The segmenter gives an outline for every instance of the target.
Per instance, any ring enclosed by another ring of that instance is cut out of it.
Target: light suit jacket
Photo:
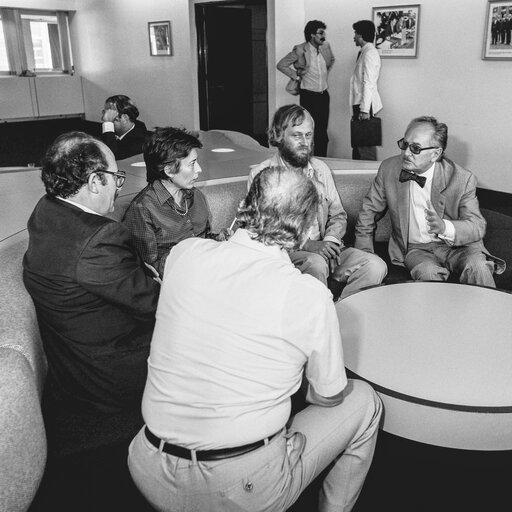
[[[408,249],[409,209],[410,198],[408,182],[400,183],[399,177],[403,161],[399,155],[382,161],[376,177],[363,201],[362,208],[359,214],[355,230],[356,234],[355,247],[374,253],[373,235],[377,220],[389,210],[392,229],[388,250],[392,263],[403,266],[404,259]],[[477,180],[472,173],[444,157],[443,160],[435,164],[431,193],[431,203],[439,216],[452,222],[455,228],[454,246],[473,246],[490,256],[483,244],[482,240],[485,234],[486,222],[480,211],[476,191]],[[504,262],[498,258],[491,257],[497,265],[496,273],[501,273],[505,268]]]
[[[320,229],[320,234],[323,240],[327,237],[332,237],[341,242],[347,227],[347,215],[343,207],[330,170],[328,166],[320,160],[315,158],[311,158],[310,162],[314,175],[309,177],[312,178],[320,197],[320,203],[318,211],[318,221]],[[250,173],[248,179],[248,189],[249,189],[256,175],[267,167],[277,167],[283,165],[281,161],[278,152],[274,156],[258,165],[251,166]]]
[[[292,79],[296,79],[306,73],[310,67],[311,59],[310,53],[308,49],[308,42],[304,42],[293,47],[293,50],[280,60],[277,65],[277,69]],[[335,60],[329,44],[327,41],[323,45],[319,46],[319,50],[326,63],[327,70],[329,71]]]
[[[362,48],[350,81],[350,105],[360,105],[360,112],[369,113],[371,106],[374,114],[380,111],[383,107],[377,86],[381,65],[381,60],[377,50],[372,43],[366,43]]]

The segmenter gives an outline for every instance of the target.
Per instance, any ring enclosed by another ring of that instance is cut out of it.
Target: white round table
[[[379,394],[384,403],[383,430],[408,439],[444,447],[474,450],[512,450],[512,294],[489,288],[458,284],[431,282],[407,282],[370,288],[343,299],[336,305],[340,324],[346,367],[353,375],[370,383]]]

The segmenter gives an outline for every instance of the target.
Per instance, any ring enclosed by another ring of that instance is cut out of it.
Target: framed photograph
[[[482,59],[505,60],[512,60],[512,46],[511,42],[512,22],[512,0],[505,1],[493,0],[489,0],[486,9],[486,23],[484,33]]]
[[[169,21],[148,22],[150,53],[151,56],[172,56],[171,25]]]
[[[375,45],[379,53],[382,58],[417,58],[420,7],[419,3],[414,5],[386,6],[372,8],[372,19],[376,28],[376,38]]]

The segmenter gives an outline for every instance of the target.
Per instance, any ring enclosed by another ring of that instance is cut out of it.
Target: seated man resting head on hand
[[[116,160],[121,160],[141,153],[143,144],[147,135],[147,129],[145,124],[141,121],[137,119],[139,115],[139,111],[134,102],[128,97],[124,95],[115,95],[106,99],[102,113],[102,140],[109,148],[114,153]]]

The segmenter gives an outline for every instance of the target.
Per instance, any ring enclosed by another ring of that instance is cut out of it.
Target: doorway
[[[200,130],[217,129],[232,130],[250,135],[261,143],[266,143],[266,132],[268,124],[268,90],[266,38],[267,20],[266,0],[231,0],[231,1],[200,3],[195,4],[195,14],[197,34]]]

